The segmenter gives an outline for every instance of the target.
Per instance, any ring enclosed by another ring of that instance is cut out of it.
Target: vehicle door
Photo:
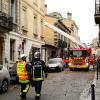
[[[0,65],[0,84],[1,84],[3,77],[3,65]]]

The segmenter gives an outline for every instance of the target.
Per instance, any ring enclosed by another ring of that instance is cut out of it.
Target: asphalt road
[[[49,74],[48,78],[44,80],[43,85],[41,96],[41,100],[79,100],[81,95],[83,92],[87,87],[87,86],[91,86],[90,85],[93,80],[94,76],[94,72],[91,68],[89,71],[90,72],[84,71],[78,71],[80,70],[71,71],[68,69],[63,70],[65,71],[59,72],[55,72],[49,73]],[[0,100],[20,100],[19,94],[20,88],[20,86],[18,85],[12,85],[9,87],[9,91],[6,93],[0,94]],[[34,100],[35,92],[34,93],[34,88],[30,87],[30,89],[27,95],[27,100]]]

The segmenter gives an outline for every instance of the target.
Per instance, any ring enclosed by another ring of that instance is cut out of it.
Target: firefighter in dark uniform
[[[33,68],[33,76],[32,81],[35,87],[35,94],[36,92],[35,96],[35,100],[39,100],[41,95],[42,81],[43,83],[44,78],[47,78],[48,74],[48,68],[46,66],[44,61],[40,60],[40,52],[35,52],[34,54],[34,58],[31,63],[31,64]]]
[[[21,60],[18,62],[17,67],[17,75],[19,80],[20,86],[21,84],[21,89],[20,96],[22,99],[26,99],[26,95],[29,89],[30,85],[30,81],[32,74],[31,75],[32,67],[32,66],[26,62],[26,57],[28,57],[24,54],[21,55]]]

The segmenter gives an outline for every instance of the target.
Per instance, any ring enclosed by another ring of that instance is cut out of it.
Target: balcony
[[[95,22],[96,24],[100,24],[100,0],[95,0],[95,15],[94,13]]]
[[[10,16],[5,13],[4,14],[1,10],[0,12],[0,32],[7,32],[12,31],[13,27],[13,17]]]

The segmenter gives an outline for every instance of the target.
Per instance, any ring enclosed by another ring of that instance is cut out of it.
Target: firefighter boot
[[[22,100],[26,100],[26,95],[25,94],[21,94],[20,96]]]
[[[40,100],[40,96],[35,96],[35,100]]]

